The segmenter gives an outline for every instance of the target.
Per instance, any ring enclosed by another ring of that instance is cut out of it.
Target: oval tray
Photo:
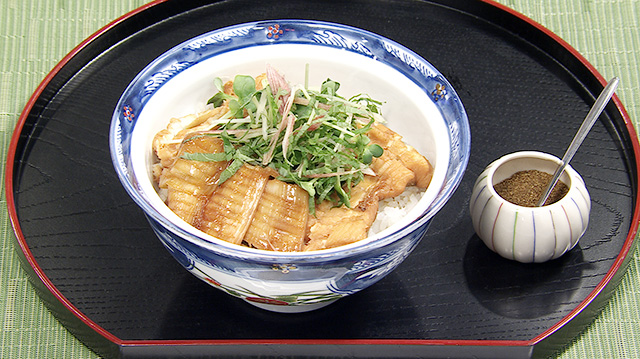
[[[638,142],[630,120],[617,96],[610,103],[571,164],[584,178],[592,198],[591,223],[579,245],[560,259],[543,264],[528,265],[507,261],[489,251],[474,234],[467,208],[473,182],[484,166],[501,155],[520,150],[540,150],[561,156],[605,81],[575,50],[545,28],[503,6],[487,1],[308,1],[284,0],[277,3],[237,0],[219,2],[168,0],[152,3],[119,18],[80,44],[52,70],[35,92],[21,116],[12,140],[7,161],[6,196],[22,262],[41,298],[61,322],[84,343],[105,358],[164,357],[287,356],[364,357],[455,357],[518,358],[543,357],[563,347],[596,316],[619,282],[630,259],[638,224]],[[435,218],[429,232],[409,258],[398,269],[371,288],[317,311],[291,316],[262,311],[203,284],[179,267],[153,234],[141,212],[122,189],[112,167],[107,146],[107,130],[116,101],[131,79],[155,57],[186,39],[217,28],[248,21],[284,18],[302,18],[337,22],[373,31],[411,48],[432,63],[453,83],[469,114],[472,136],[472,153],[465,179],[450,202]]]

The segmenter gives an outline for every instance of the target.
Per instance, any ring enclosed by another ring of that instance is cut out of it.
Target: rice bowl
[[[169,51],[151,64],[136,77],[122,97],[114,114],[110,138],[113,161],[124,187],[143,210],[162,242],[186,268],[200,278],[230,294],[239,293],[239,286],[252,293],[235,295],[244,299],[256,297],[275,299],[313,290],[319,302],[287,301],[287,311],[307,311],[371,285],[393,269],[410,253],[425,232],[432,216],[443,206],[460,181],[468,160],[470,139],[466,114],[453,88],[431,65],[399,44],[362,30],[335,24],[293,20],[276,21],[286,32],[277,41],[267,36],[269,23],[251,23],[214,31],[191,40]],[[344,246],[319,251],[277,253],[234,245],[205,234],[183,221],[166,206],[153,184],[151,169],[154,158],[151,148],[152,135],[165,126],[169,119],[200,111],[214,91],[213,77],[230,78],[240,73],[254,76],[264,71],[267,62],[282,71],[291,83],[305,83],[305,69],[308,65],[308,83],[316,84],[329,77],[341,83],[341,92],[346,96],[362,92],[384,102],[382,109],[388,127],[403,136],[406,143],[414,147],[432,163],[434,171],[431,183],[425,192],[407,191],[401,199],[387,201],[368,239]],[[295,275],[288,269],[274,278],[274,269],[296,267]],[[282,311],[282,306],[265,305],[269,309]],[[341,42],[317,40],[341,38]],[[447,91],[435,93],[437,86]],[[341,284],[357,272],[356,277]]]

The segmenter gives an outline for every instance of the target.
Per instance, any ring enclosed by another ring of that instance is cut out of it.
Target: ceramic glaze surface
[[[367,31],[331,23],[291,20],[275,20],[237,25],[201,35],[170,50],[150,64],[131,83],[122,96],[114,113],[110,131],[110,146],[114,166],[125,189],[145,213],[152,227],[164,245],[182,265],[194,275],[220,290],[264,308],[287,312],[312,310],[370,286],[398,266],[423,237],[433,216],[449,199],[462,179],[469,158],[470,136],[466,113],[453,87],[431,64],[403,46]],[[431,161],[435,170],[431,184],[418,204],[405,219],[380,234],[347,246],[321,251],[290,253],[264,251],[231,244],[205,234],[180,219],[162,202],[153,185],[150,168],[153,158],[150,145],[153,135],[172,118],[200,111],[214,92],[213,77],[230,78],[239,73],[255,76],[263,72],[268,63],[279,69],[291,83],[319,84],[328,77],[341,83],[341,92],[347,96],[364,92],[385,102],[382,109],[388,124]]]
[[[475,231],[489,248],[503,257],[525,263],[548,261],[559,257],[574,247],[587,229],[591,204],[589,194],[581,177],[571,166],[567,166],[560,180],[569,187],[568,193],[557,202],[541,207],[523,207],[505,200],[495,191],[494,186],[519,171],[537,170],[552,174],[561,161],[552,155],[530,151],[525,151],[507,155],[491,163],[479,176],[474,186],[470,202],[470,210]]]

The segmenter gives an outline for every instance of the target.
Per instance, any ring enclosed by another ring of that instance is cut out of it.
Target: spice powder
[[[495,191],[504,199],[514,204],[526,207],[536,207],[538,200],[542,196],[552,177],[552,175],[542,171],[536,170],[517,171],[510,177],[502,181],[494,186]],[[564,197],[568,191],[568,187],[565,183],[558,181],[551,192],[545,203],[547,205],[554,203]]]

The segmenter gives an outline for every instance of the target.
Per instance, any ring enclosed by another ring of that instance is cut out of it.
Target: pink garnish
[[[291,92],[290,86],[283,76],[276,71],[271,65],[267,64],[266,71],[266,76],[272,91],[273,95],[275,96],[282,90],[286,91],[281,97],[282,102],[279,111],[281,115],[283,115],[288,112],[283,108],[288,102]]]
[[[295,97],[294,101],[292,101],[296,104],[304,105],[305,106],[309,105],[309,100],[303,97]],[[317,105],[320,108],[326,110],[330,110],[331,108],[331,106],[330,105],[318,102]]]
[[[309,132],[313,131],[317,129],[321,126],[321,123],[315,123],[311,125],[310,125],[307,130]]]

